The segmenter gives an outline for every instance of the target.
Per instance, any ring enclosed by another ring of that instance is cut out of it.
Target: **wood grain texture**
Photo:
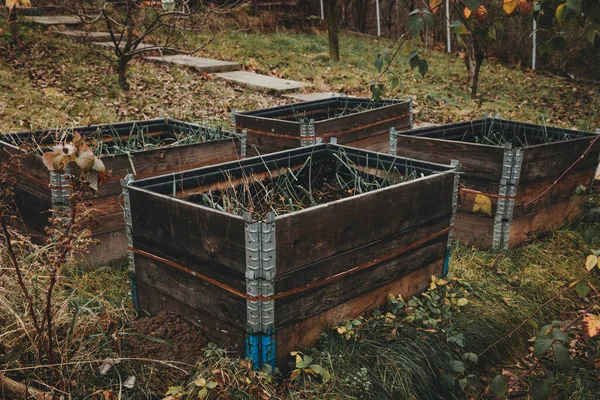
[[[111,182],[99,187],[98,197],[112,195],[120,195],[122,190],[119,180],[125,177],[126,173],[134,173],[135,180],[142,178],[197,168],[208,165],[212,165],[235,160],[241,156],[240,141],[236,138],[232,138],[178,146],[169,146],[153,150],[148,150],[131,154],[131,160],[126,154],[115,156],[101,157],[107,169],[112,171]]]
[[[132,213],[134,246],[139,239],[154,243],[159,248],[166,252],[173,251],[186,253],[200,261],[205,261],[224,266],[238,272],[245,273],[245,254],[244,221],[240,217],[193,205],[176,199],[158,195],[132,187],[129,191]]]
[[[176,251],[171,248],[167,250],[163,249],[153,241],[138,237],[135,242],[135,249],[143,251],[161,258],[171,261],[194,272],[223,283],[242,293],[246,293],[246,279],[243,273],[206,261],[198,261],[198,259],[190,256],[188,252],[182,251]],[[177,268],[172,265],[171,268]],[[193,276],[190,273],[190,278]]]
[[[294,136],[300,138],[301,134],[300,129],[300,122],[296,121],[287,121],[278,119],[261,117],[257,116],[240,114],[236,114],[235,118],[236,130],[239,134],[243,130],[247,130],[249,135],[250,133],[257,134],[264,132],[283,135]]]
[[[575,199],[565,201],[561,203],[555,204],[547,208],[518,218],[513,221],[510,229],[509,242],[509,247],[521,245],[537,234],[550,231],[564,224],[575,222],[581,217],[582,213],[581,206],[586,197],[582,196]]]
[[[493,240],[494,217],[489,217],[459,212],[456,213],[453,237],[469,245],[484,249],[492,248]]]
[[[330,135],[337,137],[340,144],[344,141],[351,141],[381,133],[385,133],[389,134],[389,129],[394,126],[397,129],[405,128],[410,125],[409,106],[407,102],[397,104],[346,115],[339,117],[315,122],[315,136]]]
[[[304,287],[313,283],[322,281],[328,278],[352,269],[353,268],[393,254],[401,249],[408,248],[415,243],[432,236],[448,228],[450,220],[450,214],[441,218],[408,230],[395,233],[389,236],[357,248],[353,248],[348,251],[339,253],[331,257],[306,265],[301,268],[285,273],[278,272],[275,278],[275,293],[283,292]],[[404,255],[417,249],[407,249],[408,251],[395,257],[399,259]],[[443,235],[447,239],[447,234]],[[378,267],[373,265],[373,269]]]
[[[136,282],[140,282],[153,289],[147,298],[138,293],[138,300],[151,303],[161,296],[168,296],[186,305],[215,319],[241,329],[246,329],[246,299],[242,298],[205,281],[163,263],[135,253],[136,273]]]
[[[127,242],[125,229],[119,230],[98,235],[93,236],[93,239],[98,240],[99,244],[93,244],[88,247],[88,252],[82,255],[82,263],[91,267],[108,264],[117,260],[125,258],[127,255]]]
[[[565,175],[556,183],[561,174],[553,175],[538,179],[519,183],[517,190],[517,197],[513,217],[518,218],[522,216],[546,209],[556,204],[562,203],[571,199],[575,194],[576,188],[581,185],[589,189],[593,181],[595,174],[595,168],[574,170]],[[546,192],[542,197],[537,198],[545,192]]]
[[[400,156],[444,164],[450,164],[451,160],[458,160],[462,166],[462,171],[467,177],[479,179],[490,182],[500,182],[502,171],[502,164],[504,156],[504,149],[500,147],[486,146],[479,144],[422,137],[407,135],[398,135],[397,142],[397,155]]]
[[[417,180],[326,204],[276,218],[277,274],[283,274],[337,254],[368,244],[390,235],[439,218],[450,213],[454,175],[449,172]]]
[[[562,173],[566,171],[573,163],[581,157],[594,138],[587,138],[579,139],[529,147],[524,150],[522,168],[520,178],[520,182],[525,182]],[[573,170],[590,169],[594,169],[598,164],[598,156],[600,153],[600,140],[597,140],[586,156],[577,163]]]
[[[322,332],[351,318],[356,317],[381,306],[388,302],[390,293],[394,295],[401,294],[403,298],[408,299],[423,292],[429,285],[431,275],[441,276],[443,269],[443,261],[436,261],[384,286],[345,303],[339,305],[296,324],[280,330],[276,332],[277,347],[276,356],[278,365],[285,365],[290,359],[290,352],[294,350],[314,346],[317,342]]]
[[[298,324],[315,315],[356,298],[367,292],[372,291],[389,283],[400,279],[411,272],[438,261],[443,261],[446,254],[447,244],[447,234],[435,239],[431,242],[392,259],[385,260],[369,268],[332,281],[328,284],[303,292],[276,300],[275,305],[275,323],[276,329]]]
[[[227,348],[232,351],[237,353],[244,354],[245,344],[245,331],[232,325],[214,318],[205,310],[192,308],[185,302],[178,301],[167,294],[157,292],[154,287],[138,282],[137,287],[139,308],[141,317],[150,316],[154,316],[164,311],[176,313],[180,315],[186,320],[199,328],[207,339]]]

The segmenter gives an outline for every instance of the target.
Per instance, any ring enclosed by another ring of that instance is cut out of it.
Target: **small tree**
[[[214,32],[208,40],[196,45],[193,40],[189,40],[191,33],[201,31],[206,25],[209,15],[227,11],[226,7],[207,7],[201,1],[184,0],[175,2],[163,2],[164,8],[147,5],[148,1],[128,0],[118,3],[107,0],[101,1],[100,10],[92,19],[83,8],[82,2],[71,0],[68,7],[77,13],[87,24],[99,21],[103,21],[113,47],[113,54],[107,58],[114,66],[120,88],[124,90],[129,90],[128,73],[128,66],[133,57],[144,52],[156,51],[162,54],[168,52],[187,54],[194,54],[207,45],[214,39]],[[183,41],[195,47],[190,50],[183,50],[178,47]]]
[[[408,30],[400,39],[398,49],[405,43],[405,39],[410,36],[419,43],[424,25],[432,29],[434,25],[433,14],[445,9],[446,1],[450,3],[451,14],[444,17],[449,20],[453,15],[457,18],[450,23],[459,42],[465,49],[465,63],[468,72],[472,98],[476,97],[478,88],[480,69],[486,57],[486,50],[490,41],[496,41],[497,31],[504,29],[504,19],[512,17],[518,11],[524,14],[532,14],[539,22],[539,28],[549,33],[550,40],[542,45],[547,53],[553,47],[560,50],[564,45],[566,31],[574,28],[581,29],[587,39],[593,44],[600,44],[600,0],[539,0],[535,5],[534,0],[430,0],[429,8],[416,9],[410,13],[407,24]],[[376,66],[381,72],[375,83],[371,85],[374,96],[380,96],[383,86],[379,81],[385,73],[392,73],[392,87],[398,78],[387,66],[384,70],[381,56],[377,57]],[[428,70],[427,62],[416,49],[409,56],[409,63],[412,69],[417,68],[423,76]]]
[[[5,0],[5,6],[8,10],[8,15],[7,20],[4,26],[0,28],[0,35],[8,28],[10,33],[11,39],[11,46],[17,45],[18,39],[17,11],[17,9],[21,7],[30,8],[31,4],[29,0]]]

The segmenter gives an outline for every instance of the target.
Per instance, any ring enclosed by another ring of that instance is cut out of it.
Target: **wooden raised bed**
[[[234,112],[232,118],[237,132],[246,131],[248,138],[249,154],[254,155],[328,142],[334,137],[338,144],[386,153],[389,147],[389,129],[404,130],[412,127],[412,100],[405,101],[397,100],[383,100],[375,102],[367,98],[341,97],[333,97],[329,99],[310,101],[252,111]]]
[[[179,173],[135,181],[125,187],[126,212],[132,238],[134,301],[140,315],[155,315],[164,310],[176,311],[199,325],[210,339],[223,343],[253,359],[258,366],[264,363],[283,365],[294,348],[313,345],[321,332],[331,326],[388,301],[388,293],[418,294],[429,285],[431,275],[443,275],[447,266],[451,227],[458,190],[458,167],[423,162],[332,144],[321,144]],[[282,187],[301,184],[313,194],[317,204],[292,211]],[[358,174],[368,181],[384,182],[387,186],[353,196],[362,184],[344,186],[338,179],[351,183]],[[231,211],[233,189],[240,196],[252,192],[254,214],[242,208]],[[261,188],[273,189],[275,193],[268,209],[259,201],[266,196]]]
[[[593,180],[600,152],[600,141],[596,141],[596,134],[492,118],[414,130],[404,134],[392,135],[397,155],[442,163],[456,158],[462,165],[461,187],[455,230],[457,238],[467,243],[484,248],[507,248],[522,244],[533,234],[548,231],[562,224],[573,222],[581,216],[581,205],[586,196],[574,196],[577,187],[584,184],[588,189]]]
[[[119,199],[122,193],[120,179],[130,172],[137,178],[158,175],[237,159],[245,150],[243,137],[227,132],[170,119],[151,120],[72,128],[64,130],[51,130],[6,134],[0,142],[0,161],[6,162],[11,154],[23,154],[20,167],[15,165],[16,186],[14,192],[17,211],[30,232],[42,236],[54,205],[68,202],[68,181],[60,174],[50,173],[43,163],[41,153],[52,148],[59,137],[69,141],[72,132],[77,132],[90,139],[98,141],[101,137],[106,148],[97,152],[112,175],[108,182],[100,186],[96,197],[90,202],[98,222],[92,229],[94,239],[100,239],[100,244],[91,246],[84,259],[90,264],[97,264],[127,256],[127,245],[122,203]],[[137,148],[130,149],[127,155],[116,148],[126,146],[126,140],[137,141]],[[145,145],[140,140],[147,141]],[[147,147],[152,143],[152,148]]]

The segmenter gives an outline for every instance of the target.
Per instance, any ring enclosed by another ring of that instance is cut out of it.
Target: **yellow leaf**
[[[11,9],[15,7],[16,5],[18,8],[18,0],[6,0],[5,4],[7,8]]]
[[[457,301],[457,305],[460,307],[466,306],[468,304],[468,300],[466,298],[462,298]]]
[[[476,194],[472,211],[474,214],[478,214],[478,213],[487,215],[492,217],[492,207],[491,200],[489,197],[482,194]]]
[[[503,8],[507,15],[511,15],[515,10],[517,6],[517,0],[503,0]]]
[[[600,317],[592,314],[588,314],[583,318],[584,336],[589,337],[594,337],[600,333]]]
[[[346,333],[347,329],[343,326],[339,326],[341,327],[337,327],[336,329],[339,334],[343,334]],[[298,357],[297,355],[296,357]]]
[[[442,0],[430,0],[429,3],[430,8],[433,13],[435,14],[438,10],[439,9],[441,4],[442,4]]]
[[[598,265],[598,257],[592,254],[593,255],[589,255],[586,259],[585,265],[587,270],[590,271],[595,267]]]
[[[201,377],[194,381],[194,385],[200,387],[205,387],[206,385],[206,379]]]
[[[561,25],[564,24],[565,12],[564,13],[565,4],[562,4],[557,7],[555,14],[557,20]]]
[[[28,0],[19,0],[21,6],[28,8],[31,7],[31,2]]]
[[[471,15],[472,11],[466,7],[465,7],[463,11],[464,16],[467,20]]]

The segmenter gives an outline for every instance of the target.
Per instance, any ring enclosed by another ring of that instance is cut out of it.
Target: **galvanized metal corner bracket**
[[[394,127],[390,128],[389,147],[389,154],[395,156],[397,155],[397,140],[399,132],[394,128],[392,128]]]
[[[251,298],[247,299],[247,327],[249,337],[246,342],[247,347],[246,352],[249,357],[253,359],[255,366],[259,367],[265,364],[275,365],[275,344],[273,335],[275,318],[275,300],[256,299],[260,297],[270,297],[274,295],[274,283],[276,271],[276,246],[275,213],[268,213],[264,221],[254,221],[252,213],[246,212],[243,216],[245,223],[246,281],[246,293]],[[260,336],[260,340],[252,337],[253,336]]]
[[[318,143],[322,143],[322,138],[315,138],[315,130],[314,123],[315,123],[314,119],[310,119],[309,122],[303,122],[300,127],[301,142],[301,147],[306,147]]]
[[[510,232],[512,224],[517,192],[523,160],[523,151],[519,148],[514,149],[508,143],[505,147],[502,169],[502,175],[499,187],[499,195],[496,214],[494,218],[494,227],[492,241],[492,247],[496,249],[507,249],[509,244],[510,236]]]
[[[230,113],[230,118],[232,129],[235,133],[236,125],[236,109],[234,108],[233,107]]]
[[[133,174],[128,174],[120,181],[122,188],[122,194],[124,201],[123,209],[125,222],[127,243],[128,247],[129,274],[133,306],[135,310],[139,312],[136,283],[135,257],[132,250],[134,246],[133,241],[133,229],[132,222],[131,205],[128,186],[130,184],[135,180]]]
[[[51,203],[53,208],[55,209],[59,207],[67,207],[71,204],[69,199],[72,193],[72,190],[70,182],[70,176],[67,170],[62,174],[51,170],[50,175],[51,197]]]
[[[413,104],[413,97],[411,96],[408,97],[409,105],[409,118],[410,120],[409,125],[409,129],[413,129],[414,123]]]
[[[240,149],[240,153],[241,157],[246,157],[247,153],[247,134],[248,134],[247,130],[243,130],[242,132],[240,142],[241,140]]]
[[[452,241],[455,218],[457,210],[458,205],[459,187],[460,189],[459,182],[460,176],[459,172],[462,167],[458,160],[451,160],[451,165],[454,169],[454,177],[452,197],[452,202],[451,215],[449,224],[450,230],[448,236],[446,251],[446,256],[444,260],[443,272],[443,276],[446,276],[449,270],[449,264],[451,252]]]

